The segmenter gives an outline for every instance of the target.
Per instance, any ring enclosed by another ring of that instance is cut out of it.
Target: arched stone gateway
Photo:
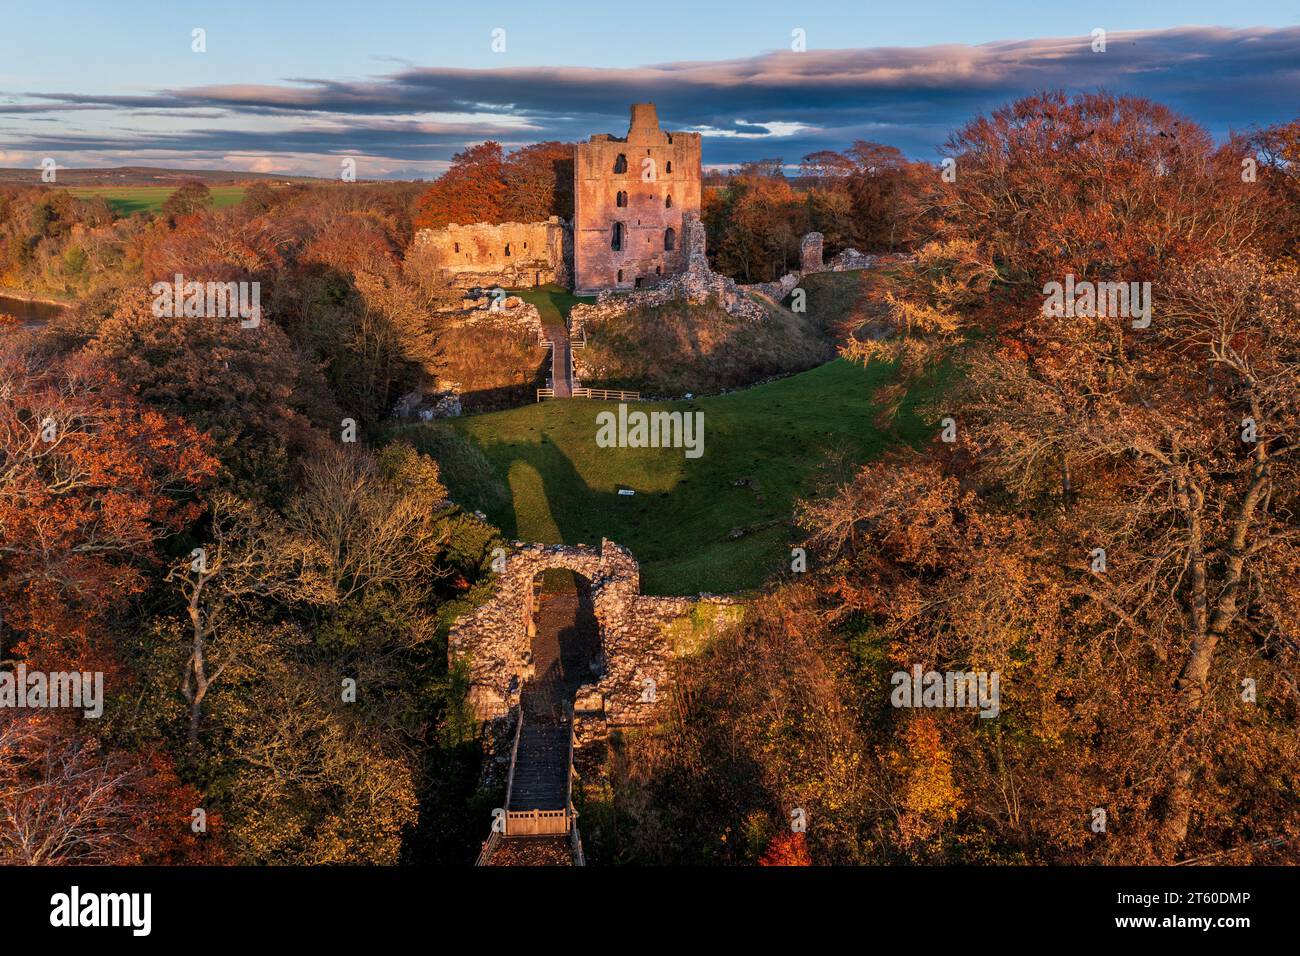
[[[592,682],[577,690],[574,713],[580,736],[603,733],[606,729],[651,721],[669,678],[668,663],[674,651],[665,626],[704,603],[723,611],[738,603],[727,597],[654,597],[639,594],[639,564],[627,549],[604,539],[599,549],[585,545],[548,545],[512,542],[494,597],[455,622],[449,636],[449,660],[466,659],[471,680],[470,703],[478,719],[495,720],[507,717],[519,703],[522,684],[532,676],[531,643],[534,608],[534,580],[540,573],[553,569],[567,569],[589,580],[601,645]]]

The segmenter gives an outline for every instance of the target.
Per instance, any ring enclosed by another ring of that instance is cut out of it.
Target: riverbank
[[[76,304],[75,298],[56,298],[47,293],[34,293],[14,287],[0,286],[0,299],[7,299],[39,305],[68,308]]]
[[[76,303],[5,288],[0,288],[0,315],[11,315],[16,318],[22,328],[30,330],[40,329],[72,307]]]

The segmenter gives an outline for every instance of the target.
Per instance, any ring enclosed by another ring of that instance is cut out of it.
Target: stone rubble
[[[659,307],[673,302],[685,302],[696,306],[713,301],[730,314],[748,321],[761,321],[767,317],[767,311],[732,279],[710,270],[705,252],[705,227],[698,217],[687,215],[683,221],[683,250],[686,256],[687,267],[685,272],[663,277],[648,287],[627,292],[601,291],[595,304],[580,304],[573,307],[570,317],[576,322],[595,323],[624,316],[634,310]]]
[[[401,422],[421,421],[425,422],[461,416],[462,412],[458,383],[439,381],[432,391],[414,390],[402,396],[395,404],[391,413],[393,418]]]
[[[821,272],[871,269],[881,258],[863,254],[852,248],[846,249],[827,262],[823,262],[823,235],[813,231],[802,238],[800,252],[800,270],[790,272],[773,282],[742,285],[727,277],[713,272],[709,266],[705,248],[706,236],[704,224],[695,215],[684,218],[684,249],[687,259],[687,270],[682,273],[664,277],[648,287],[629,292],[603,291],[598,293],[596,303],[575,306],[571,314],[575,320],[594,323],[620,318],[635,310],[662,306],[674,302],[685,302],[696,305],[714,301],[731,315],[750,321],[763,321],[769,313],[753,296],[758,295],[778,305],[797,287],[804,276]]]

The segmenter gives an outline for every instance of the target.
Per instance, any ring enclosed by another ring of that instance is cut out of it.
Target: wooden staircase
[[[509,801],[506,808],[508,813],[537,810],[546,811],[563,811],[567,808],[570,767],[569,749],[571,730],[569,723],[553,726],[525,722],[520,733],[519,744],[515,757]]]
[[[554,331],[548,336],[546,328],[539,333],[539,345],[551,351],[551,371],[546,388],[538,389],[537,400],[541,401],[548,398],[571,398],[581,392],[574,365],[573,350],[585,348],[586,342],[585,328],[579,327],[578,331],[564,330],[562,335]]]
[[[584,680],[583,672],[588,652],[571,640],[562,647],[555,633],[577,618],[578,596],[555,596],[541,607],[537,619],[539,638],[532,641],[532,676],[526,681],[521,694],[506,790],[504,832],[493,832],[482,848],[477,865],[584,865],[583,853],[572,800],[574,733],[572,715],[574,688]],[[557,848],[563,843],[569,847],[564,855]]]

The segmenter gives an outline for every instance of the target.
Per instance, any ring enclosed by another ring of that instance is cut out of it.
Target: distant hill
[[[97,169],[57,169],[57,186],[176,186],[184,182],[197,180],[209,185],[239,185],[258,181],[281,182],[319,182],[322,178],[295,175],[226,170],[199,170],[128,166]],[[41,185],[41,171],[36,168],[0,168],[0,185]]]

